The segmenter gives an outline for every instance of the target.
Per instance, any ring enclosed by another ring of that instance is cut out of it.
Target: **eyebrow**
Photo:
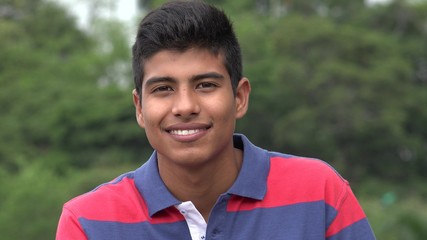
[[[171,77],[163,76],[159,76],[161,77],[154,77],[150,78],[145,81],[145,85],[144,83],[143,86],[148,86],[161,82],[165,82],[172,83],[176,82],[176,79]]]
[[[163,83],[176,83],[177,81],[175,78],[167,76],[161,76],[157,77],[153,77],[146,80],[144,85],[146,86],[146,87],[160,82]],[[190,78],[190,81],[194,82],[197,81],[210,78],[217,79],[223,79],[225,78],[223,75],[216,72],[206,72],[208,73],[199,74],[195,75]]]
[[[211,78],[216,79],[224,79],[224,77],[223,75],[216,72],[207,72],[209,73],[200,74],[192,76],[191,80],[193,81],[197,81],[199,80]]]

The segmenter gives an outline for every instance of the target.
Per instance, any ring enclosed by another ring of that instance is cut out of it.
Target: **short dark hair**
[[[230,76],[234,94],[239,81],[242,77],[242,67],[241,52],[239,44],[230,21],[224,12],[213,6],[198,0],[194,1],[173,1],[165,4],[147,14],[142,20],[139,25],[135,43],[132,48],[132,62],[135,86],[136,91],[141,95],[142,81],[144,74],[144,62],[160,51],[164,50],[185,51],[191,48],[200,48],[209,50],[211,53],[216,55],[223,54],[224,60],[224,64]]]

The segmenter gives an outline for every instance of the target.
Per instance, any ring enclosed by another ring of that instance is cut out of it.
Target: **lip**
[[[164,129],[167,134],[174,140],[180,142],[193,142],[198,140],[207,134],[207,133],[212,126],[211,124],[195,123],[178,123],[180,124],[175,124],[171,125]]]

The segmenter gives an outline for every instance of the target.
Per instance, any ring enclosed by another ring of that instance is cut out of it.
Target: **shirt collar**
[[[159,211],[175,205],[181,203],[181,202],[172,195],[162,180],[159,173],[158,169],[156,151],[154,151],[148,161],[135,171],[135,184],[137,188],[143,197],[147,205],[149,213],[151,217]]]
[[[263,199],[266,193],[267,187],[267,179],[270,167],[270,163],[268,153],[267,151],[256,146],[249,141],[244,135],[240,134],[234,134],[234,146],[243,150],[243,162],[238,176],[235,182],[227,192],[228,193],[254,199],[261,200]]]
[[[239,134],[235,134],[233,137],[235,147],[239,148],[243,150],[243,161],[241,169],[236,180],[227,193],[244,197],[260,200],[264,198],[266,191],[266,186],[267,178],[270,166],[269,164],[267,151],[260,148],[254,145],[243,135]],[[156,151],[154,152],[146,163],[135,171],[135,183],[137,188],[142,195],[148,207],[149,214],[151,217],[158,212],[162,210],[181,203],[181,202],[172,195],[166,187],[159,174],[157,162]]]

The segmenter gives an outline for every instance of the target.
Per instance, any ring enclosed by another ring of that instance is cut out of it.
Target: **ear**
[[[246,113],[248,109],[249,101],[249,97],[251,89],[250,83],[248,79],[246,78],[242,78],[239,82],[237,87],[236,90],[235,102],[236,106],[236,119],[239,119],[243,117]]]
[[[136,118],[138,125],[142,128],[144,128],[144,121],[142,111],[141,101],[140,96],[136,90],[135,88],[132,92],[133,97],[133,101],[135,108],[136,114]]]

